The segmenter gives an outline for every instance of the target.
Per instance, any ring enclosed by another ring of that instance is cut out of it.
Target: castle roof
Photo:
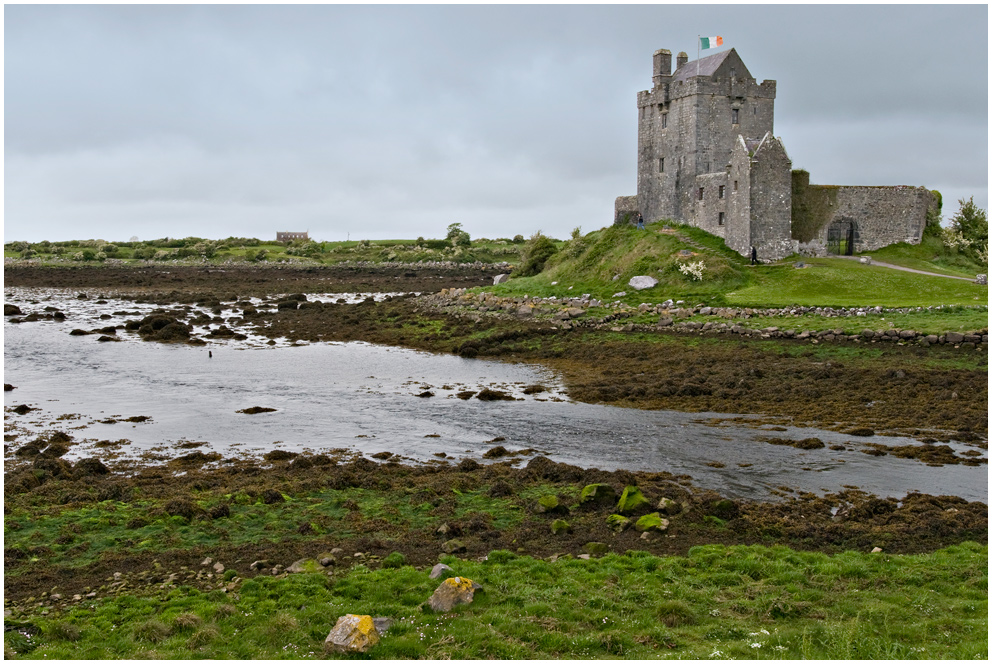
[[[696,76],[710,76],[714,74],[719,67],[735,49],[725,51],[704,57],[698,60],[685,63],[674,72],[672,82],[684,81]]]

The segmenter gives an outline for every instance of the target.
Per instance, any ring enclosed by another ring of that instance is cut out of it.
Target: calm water
[[[4,381],[18,388],[5,394],[6,408],[24,403],[40,409],[24,415],[6,412],[5,431],[22,433],[18,445],[35,433],[59,427],[80,440],[68,457],[105,453],[90,444],[98,440],[131,440],[118,450],[130,454],[157,449],[174,457],[181,442],[201,441],[226,456],[263,453],[272,449],[321,451],[346,447],[366,454],[387,451],[420,461],[435,459],[434,454],[479,458],[497,436],[507,449],[535,448],[555,460],[587,467],[641,469],[692,475],[696,484],[731,496],[761,499],[779,485],[815,492],[836,491],[849,484],[883,496],[901,496],[912,490],[987,501],[987,465],[930,467],[916,461],[864,455],[850,436],[814,429],[790,428],[782,433],[742,426],[708,426],[698,421],[714,415],[625,409],[568,402],[557,377],[541,367],[474,360],[360,343],[266,346],[261,339],[196,347],[140,342],[135,334],[119,331],[124,343],[99,343],[96,336],[70,337],[70,329],[102,327],[146,314],[153,306],[111,300],[101,305],[73,298],[74,293],[34,289],[6,289],[6,302],[18,304],[25,314],[55,305],[69,316],[65,322],[44,321],[4,325]],[[760,442],[757,438],[770,435],[791,438],[817,437],[827,443],[847,443],[848,451],[802,450]],[[512,392],[522,400],[507,402],[462,401],[455,393],[484,387]],[[150,422],[102,424],[97,420],[147,415]],[[275,412],[247,416],[235,411],[253,406],[276,408]],[[869,440],[890,445],[914,443],[911,439],[877,436]],[[521,388],[538,382],[550,390],[526,397]],[[431,399],[415,396],[426,390],[436,393]]]

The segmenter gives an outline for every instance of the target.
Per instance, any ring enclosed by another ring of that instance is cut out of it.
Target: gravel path
[[[926,275],[940,277],[963,280],[971,282],[975,282],[975,279],[970,278],[934,273],[896,265],[879,261],[872,259],[871,265],[875,265],[888,268]],[[830,256],[832,257],[841,258],[858,261],[861,257],[853,256]]]

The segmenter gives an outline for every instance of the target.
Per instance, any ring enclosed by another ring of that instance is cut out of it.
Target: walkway
[[[872,259],[871,265],[875,265],[892,269],[900,270],[925,275],[963,280],[975,283],[975,279],[971,278],[934,273],[887,263]],[[851,260],[860,261],[860,257],[856,256],[846,256],[830,255],[829,258],[841,258]]]

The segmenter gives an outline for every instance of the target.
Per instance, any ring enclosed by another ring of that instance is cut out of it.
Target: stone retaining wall
[[[703,322],[684,320],[695,315],[718,316],[727,319],[762,317],[796,317],[804,315],[817,315],[825,318],[862,317],[870,314],[922,312],[941,308],[884,308],[880,307],[860,308],[800,307],[769,309],[716,307],[687,307],[670,300],[658,305],[645,303],[635,307],[619,302],[604,303],[586,295],[573,298],[501,297],[488,292],[474,293],[462,288],[452,288],[418,298],[425,306],[439,309],[479,321],[485,316],[513,319],[533,319],[544,320],[561,329],[588,328],[625,332],[642,331],[665,331],[701,334],[732,334],[760,338],[785,338],[814,343],[842,341],[861,343],[891,342],[905,345],[909,343],[924,347],[937,344],[964,349],[986,349],[988,341],[988,329],[965,333],[925,334],[910,330],[891,329],[879,330],[865,329],[857,334],[846,334],[842,328],[815,330],[780,327],[751,328],[739,324],[713,321]],[[660,316],[656,324],[620,323],[624,319],[644,313],[655,313]],[[598,318],[589,316],[588,308],[611,308],[613,312]]]

